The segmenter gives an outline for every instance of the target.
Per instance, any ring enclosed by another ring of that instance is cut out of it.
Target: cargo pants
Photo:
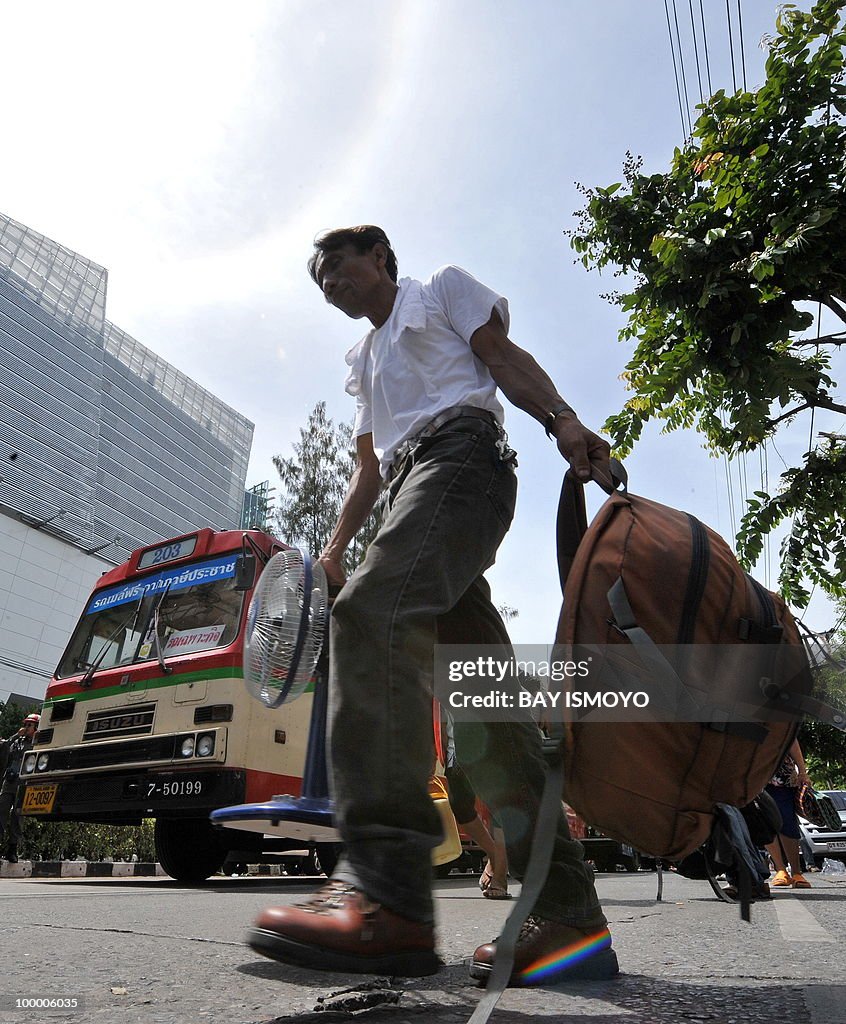
[[[508,635],[483,577],[509,527],[515,507],[517,481],[512,461],[502,458],[495,425],[468,416],[449,423],[415,449],[390,487],[390,509],[364,560],[341,591],[332,609],[329,714],[330,777],[337,821],[347,851],[333,876],[359,886],[368,896],[401,916],[424,922],[433,921],[431,850],[441,842],[441,826],[426,786],[433,767],[432,685],[433,651],[439,632],[452,643],[509,644]],[[527,712],[515,711],[512,721],[456,726],[456,754],[481,799],[497,814],[505,834],[511,875],[523,878],[546,771],[538,728]],[[571,839],[563,810],[559,815],[551,869],[534,910],[539,916],[587,929],[606,924],[580,844]]]

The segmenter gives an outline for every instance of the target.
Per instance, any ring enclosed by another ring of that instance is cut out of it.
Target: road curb
[[[0,863],[0,878],[73,878],[94,877],[101,878],[116,877],[167,876],[160,864],[145,862],[127,863],[123,862],[43,861],[21,861],[12,865],[3,859]]]
[[[34,861],[22,860],[15,864],[11,864],[4,860],[0,860],[0,878],[70,878],[169,877],[159,863],[140,862],[132,863],[123,862],[49,861]],[[279,877],[286,875],[283,866],[279,864],[254,863],[242,865],[247,869],[237,873],[241,875]]]

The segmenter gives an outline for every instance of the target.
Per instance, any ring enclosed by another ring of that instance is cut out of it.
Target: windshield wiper
[[[172,581],[169,581],[166,587],[158,599],[155,605],[153,615],[153,627],[158,661],[161,669],[164,674],[171,674],[174,669],[166,664],[163,653],[159,628],[160,612],[162,604],[170,589]]]
[[[94,661],[89,664],[85,673],[80,682],[80,686],[89,687],[93,680],[93,676],[104,659],[111,643],[121,631],[126,629],[131,623],[134,629],[143,601],[142,593],[131,615],[117,625],[114,631],[104,640],[102,648]]]

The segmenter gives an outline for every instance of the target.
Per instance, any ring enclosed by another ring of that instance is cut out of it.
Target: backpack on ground
[[[781,813],[771,796],[765,791],[754,802],[739,810],[726,804],[718,804],[715,809],[715,821],[709,836],[703,845],[674,866],[678,874],[691,879],[707,880],[718,897],[725,902],[741,904],[741,914],[744,920],[750,920],[749,904],[755,899],[770,899],[768,880],[770,873],[769,861],[763,848],[775,840],[782,826]],[[729,885],[724,888],[719,881],[719,877],[724,875]]]
[[[777,708],[783,713],[748,721],[736,721],[699,701],[696,720],[600,722],[577,718],[565,723],[564,798],[590,825],[646,854],[678,862],[704,844],[721,814],[719,804],[737,808],[750,804],[764,788],[793,738],[804,713],[844,729],[846,716],[812,697],[813,681],[794,618],[782,600],[747,575],[724,540],[691,515],[627,492],[623,467],[614,462],[617,486],[587,528],[583,486],[568,472],[562,489],[558,522],[559,566],[564,597],[556,638],[556,650],[565,657],[585,645],[630,645],[625,655],[639,661],[663,691],[669,706],[682,706],[693,691],[707,695],[710,686],[724,691],[734,683],[714,668],[713,677],[692,679],[686,676],[684,664],[672,663],[663,652],[710,644],[715,652],[741,643],[774,652],[770,670],[755,681],[762,711]],[[779,667],[784,650],[793,656],[782,676]]]
[[[705,843],[675,865],[677,872],[687,878],[704,880],[721,873],[738,874],[738,860],[744,864],[751,875],[765,882],[770,872],[760,852],[776,839],[782,826],[781,812],[772,797],[765,790],[750,804],[738,810],[727,805],[717,805],[716,812],[717,821]],[[728,831],[731,842],[727,842],[720,835],[720,831]],[[717,828],[722,817],[726,829]]]

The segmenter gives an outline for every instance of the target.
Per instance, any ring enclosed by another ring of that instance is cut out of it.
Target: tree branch
[[[846,324],[846,310],[833,296],[825,295],[820,297],[820,301],[839,317]]]
[[[823,396],[819,396],[815,399],[804,403],[788,411],[773,419],[767,421],[770,428],[775,426],[782,421],[810,408],[821,408],[840,413],[846,414],[846,406],[842,406]]]
[[[767,421],[769,428],[773,427],[784,420],[793,416],[812,407],[810,403],[804,403],[773,419]]]
[[[796,348],[803,347],[812,347],[822,344],[829,344],[837,346],[846,344],[846,331],[842,332],[837,332],[822,336],[816,339],[805,339],[793,341],[792,346]]]
[[[808,403],[809,405],[825,409],[843,414],[846,414],[846,406],[833,402],[832,400],[822,396],[820,396],[812,402]]]

